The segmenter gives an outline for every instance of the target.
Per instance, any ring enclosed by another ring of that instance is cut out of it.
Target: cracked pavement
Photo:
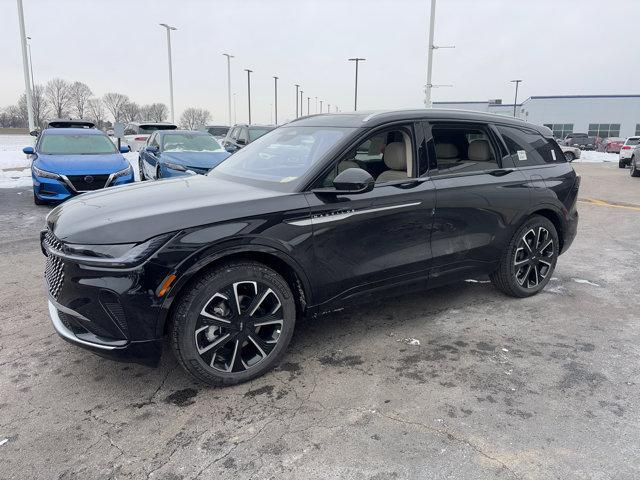
[[[0,293],[0,477],[8,479],[139,479],[162,480],[222,478],[296,478],[621,479],[640,478],[640,333],[637,290],[640,259],[640,211],[581,201],[579,234],[572,248],[559,259],[554,278],[543,293],[533,298],[520,300],[504,297],[482,279],[370,302],[316,319],[300,322],[283,363],[274,371],[250,383],[218,390],[195,383],[180,369],[167,346],[159,369],[110,362],[60,340],[50,325],[42,284],[43,259],[37,239],[48,208],[34,206],[28,190],[0,190],[0,267],[4,273]],[[581,197],[640,207],[640,182],[612,164],[576,164],[576,169],[583,177]]]

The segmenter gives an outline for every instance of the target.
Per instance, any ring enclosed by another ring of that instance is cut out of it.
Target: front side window
[[[67,134],[50,134],[44,136],[40,145],[40,153],[47,154],[81,155],[86,154],[110,154],[117,153],[114,143],[105,135]]]
[[[339,160],[322,182],[322,186],[331,187],[333,181],[338,174],[349,168],[359,168],[365,170],[375,179],[376,183],[382,183],[415,177],[414,169],[411,127],[403,127],[384,130],[373,135],[362,142],[354,149],[350,151]]]
[[[209,176],[232,180],[241,183],[247,183],[283,191],[295,191],[299,184],[301,177],[307,173],[313,166],[324,159],[327,153],[354,130],[353,128],[331,127],[309,127],[285,126],[271,131],[235,153],[221,164],[209,172]]]
[[[431,126],[433,147],[430,151],[435,151],[437,163],[437,170],[432,171],[432,175],[444,174],[465,173],[495,169],[500,168],[494,148],[487,131],[484,127],[448,124],[436,125]]]
[[[249,131],[249,141],[253,142],[254,141],[262,136],[268,132],[273,129],[261,128],[250,128]]]
[[[497,128],[501,135],[508,149],[513,165],[517,167],[540,165],[564,161],[564,155],[550,142],[537,132],[510,126],[497,125]]]
[[[237,134],[238,136],[238,141],[243,141],[244,143],[248,143],[248,139],[247,128],[241,128]]]
[[[172,133],[163,135],[163,150],[166,152],[208,152],[221,150],[222,148],[214,138],[208,134],[184,133]]]

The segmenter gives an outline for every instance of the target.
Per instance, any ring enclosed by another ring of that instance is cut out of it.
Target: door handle
[[[502,176],[506,175],[515,171],[515,169],[513,168],[506,168],[502,169],[497,169],[487,172],[491,175],[499,177]]]

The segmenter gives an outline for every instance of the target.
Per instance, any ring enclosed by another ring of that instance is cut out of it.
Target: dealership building
[[[561,96],[531,96],[521,103],[515,105],[516,116],[531,123],[548,126],[552,130],[556,138],[561,139],[572,132],[587,133],[591,136],[608,137],[627,137],[640,134],[640,95],[563,95]],[[471,110],[513,116],[514,104],[505,104],[498,100],[477,101],[432,102],[435,108]]]

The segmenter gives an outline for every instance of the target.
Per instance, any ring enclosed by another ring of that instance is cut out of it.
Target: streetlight
[[[250,89],[251,85],[250,80],[250,75],[253,71],[249,69],[244,69],[247,73],[247,77],[248,97],[248,122],[250,126],[251,124],[251,96]]]
[[[311,97],[307,96],[307,115],[311,114],[310,113],[310,98]]]
[[[513,116],[516,117],[516,106],[517,102],[518,90],[519,83],[520,83],[524,80],[518,79],[514,80],[512,80],[509,82],[514,83],[515,83],[515,95],[513,112]]]
[[[323,109],[323,102],[324,101],[320,100],[320,113],[322,113]]]
[[[35,95],[35,85],[33,71],[32,55],[31,50],[31,46],[30,42],[28,42],[27,43],[29,60],[30,70],[31,82],[33,94]],[[28,36],[25,38],[29,41],[32,39]]]
[[[363,58],[350,58],[349,61],[355,61],[355,85],[354,106],[354,111],[357,111],[357,102],[358,82],[358,65],[360,61],[364,61],[367,59]],[[321,112],[322,110],[322,105],[321,107]]]
[[[277,116],[277,100],[278,102],[277,95],[278,91],[277,86],[277,82],[279,77],[275,76],[274,77],[274,107],[275,125],[279,124],[278,123]]]
[[[233,106],[234,124],[237,124],[237,93],[233,93]]]
[[[173,30],[177,30],[177,28],[164,23],[158,24],[166,29],[167,37],[168,60],[169,72],[170,101],[171,122],[175,122],[174,107],[173,80],[172,75],[172,64],[171,43],[170,32]]]
[[[22,1],[23,0],[17,0],[19,27],[21,43],[21,47],[23,60],[23,69],[25,85],[27,109],[29,129],[32,132],[35,128],[33,111],[32,98],[31,85],[29,71],[29,66],[27,56],[26,39]]]
[[[298,94],[300,85],[299,84],[295,84],[296,90],[296,95],[295,99],[296,103],[296,118],[300,117],[299,116],[298,111]]]
[[[301,89],[300,91],[300,116],[302,116],[304,115],[303,110],[303,93],[304,93]]]
[[[328,102],[327,107],[327,113],[331,113],[330,105],[331,106]]]
[[[227,57],[227,66],[228,88],[228,117],[229,125],[231,125],[232,114],[231,101],[231,84],[230,63],[230,59],[235,57],[234,56],[226,53],[222,53],[224,54],[222,55]]]
[[[434,51],[441,48],[455,48],[455,46],[438,46],[434,45],[434,32],[435,18],[436,0],[431,0],[430,21],[429,34],[427,74],[425,93],[425,107],[430,108],[432,105],[431,97],[432,89],[437,86],[432,83],[432,77],[433,55]]]
[[[318,113],[318,98],[317,96],[313,97],[315,98],[315,113]]]

